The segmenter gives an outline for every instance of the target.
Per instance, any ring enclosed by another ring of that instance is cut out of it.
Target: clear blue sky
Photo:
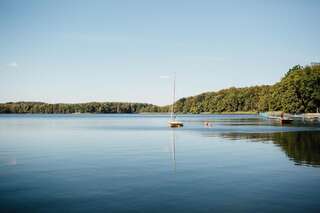
[[[196,95],[202,92],[216,90],[232,86],[240,87],[261,84],[272,84],[280,79],[289,68],[296,64],[305,65],[313,61],[320,61],[320,1],[255,1],[203,1],[199,0],[189,1],[160,0],[130,1],[115,0],[111,1],[47,1],[43,0],[33,1],[0,0],[0,102],[15,101],[76,102],[99,101],[120,101],[147,102],[157,104],[168,104],[171,99],[171,80],[159,77],[177,73],[177,97]]]

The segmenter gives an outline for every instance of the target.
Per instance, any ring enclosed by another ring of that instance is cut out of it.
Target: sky
[[[233,1],[195,0],[191,1],[167,0],[116,0],[112,1],[78,0],[51,1],[45,0],[30,1],[0,0],[0,102],[19,101],[42,101],[52,103],[66,103],[98,101],[110,101],[141,102],[162,105],[169,104],[171,100],[172,76],[176,72],[177,80],[177,98],[196,95],[203,92],[214,91],[233,86],[240,87],[276,83],[293,66],[297,64],[305,65],[320,61],[320,12],[320,1],[307,0]]]

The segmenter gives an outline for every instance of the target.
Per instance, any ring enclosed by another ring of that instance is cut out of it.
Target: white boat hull
[[[179,121],[171,121],[169,122],[168,122],[170,127],[174,128],[183,127],[183,123]]]

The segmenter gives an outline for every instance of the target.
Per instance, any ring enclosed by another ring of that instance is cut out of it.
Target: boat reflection
[[[223,133],[219,135],[226,139],[236,140],[247,140],[251,142],[271,142],[277,146],[279,146],[283,152],[287,155],[290,160],[294,161],[296,165],[312,166],[316,167],[320,167],[320,132],[318,131],[316,132],[288,132],[266,133]]]
[[[175,148],[176,150],[175,142],[176,144],[176,134],[174,128],[172,131],[172,138],[170,146],[170,157],[172,162],[174,174],[176,171],[176,155],[175,150],[176,152]]]

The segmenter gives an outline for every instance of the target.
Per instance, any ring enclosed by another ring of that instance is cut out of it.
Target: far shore
[[[131,113],[92,113],[84,112],[86,113],[77,112],[75,113],[0,113],[1,116],[1,114],[6,115],[15,114],[40,115],[81,115],[108,114],[113,114],[111,115],[120,114],[134,114],[139,115],[137,114],[144,115],[152,114],[165,115],[170,115],[170,112],[149,112]],[[178,115],[229,115],[254,115],[259,113],[257,112],[253,112],[249,111],[247,112],[243,111],[239,111],[237,112],[216,112],[212,113],[208,112],[198,113],[180,113],[178,112],[174,114]]]
[[[104,115],[102,114],[108,115],[106,114],[113,115],[121,114],[134,115],[169,115],[170,117],[171,112],[133,112],[129,113],[121,112],[103,113],[95,112],[89,113],[91,112],[86,112],[80,113],[82,112],[68,113],[28,113],[23,112],[19,113],[0,113],[0,115],[17,115],[21,114],[22,115]],[[253,111],[237,111],[235,112],[212,112],[192,113],[187,113],[175,112],[175,115],[259,115],[259,112]],[[294,116],[315,117],[319,117],[320,113],[316,112],[317,113],[286,113],[287,115]],[[271,111],[267,112],[263,112],[271,115],[281,116],[279,115],[283,112],[281,111]]]

